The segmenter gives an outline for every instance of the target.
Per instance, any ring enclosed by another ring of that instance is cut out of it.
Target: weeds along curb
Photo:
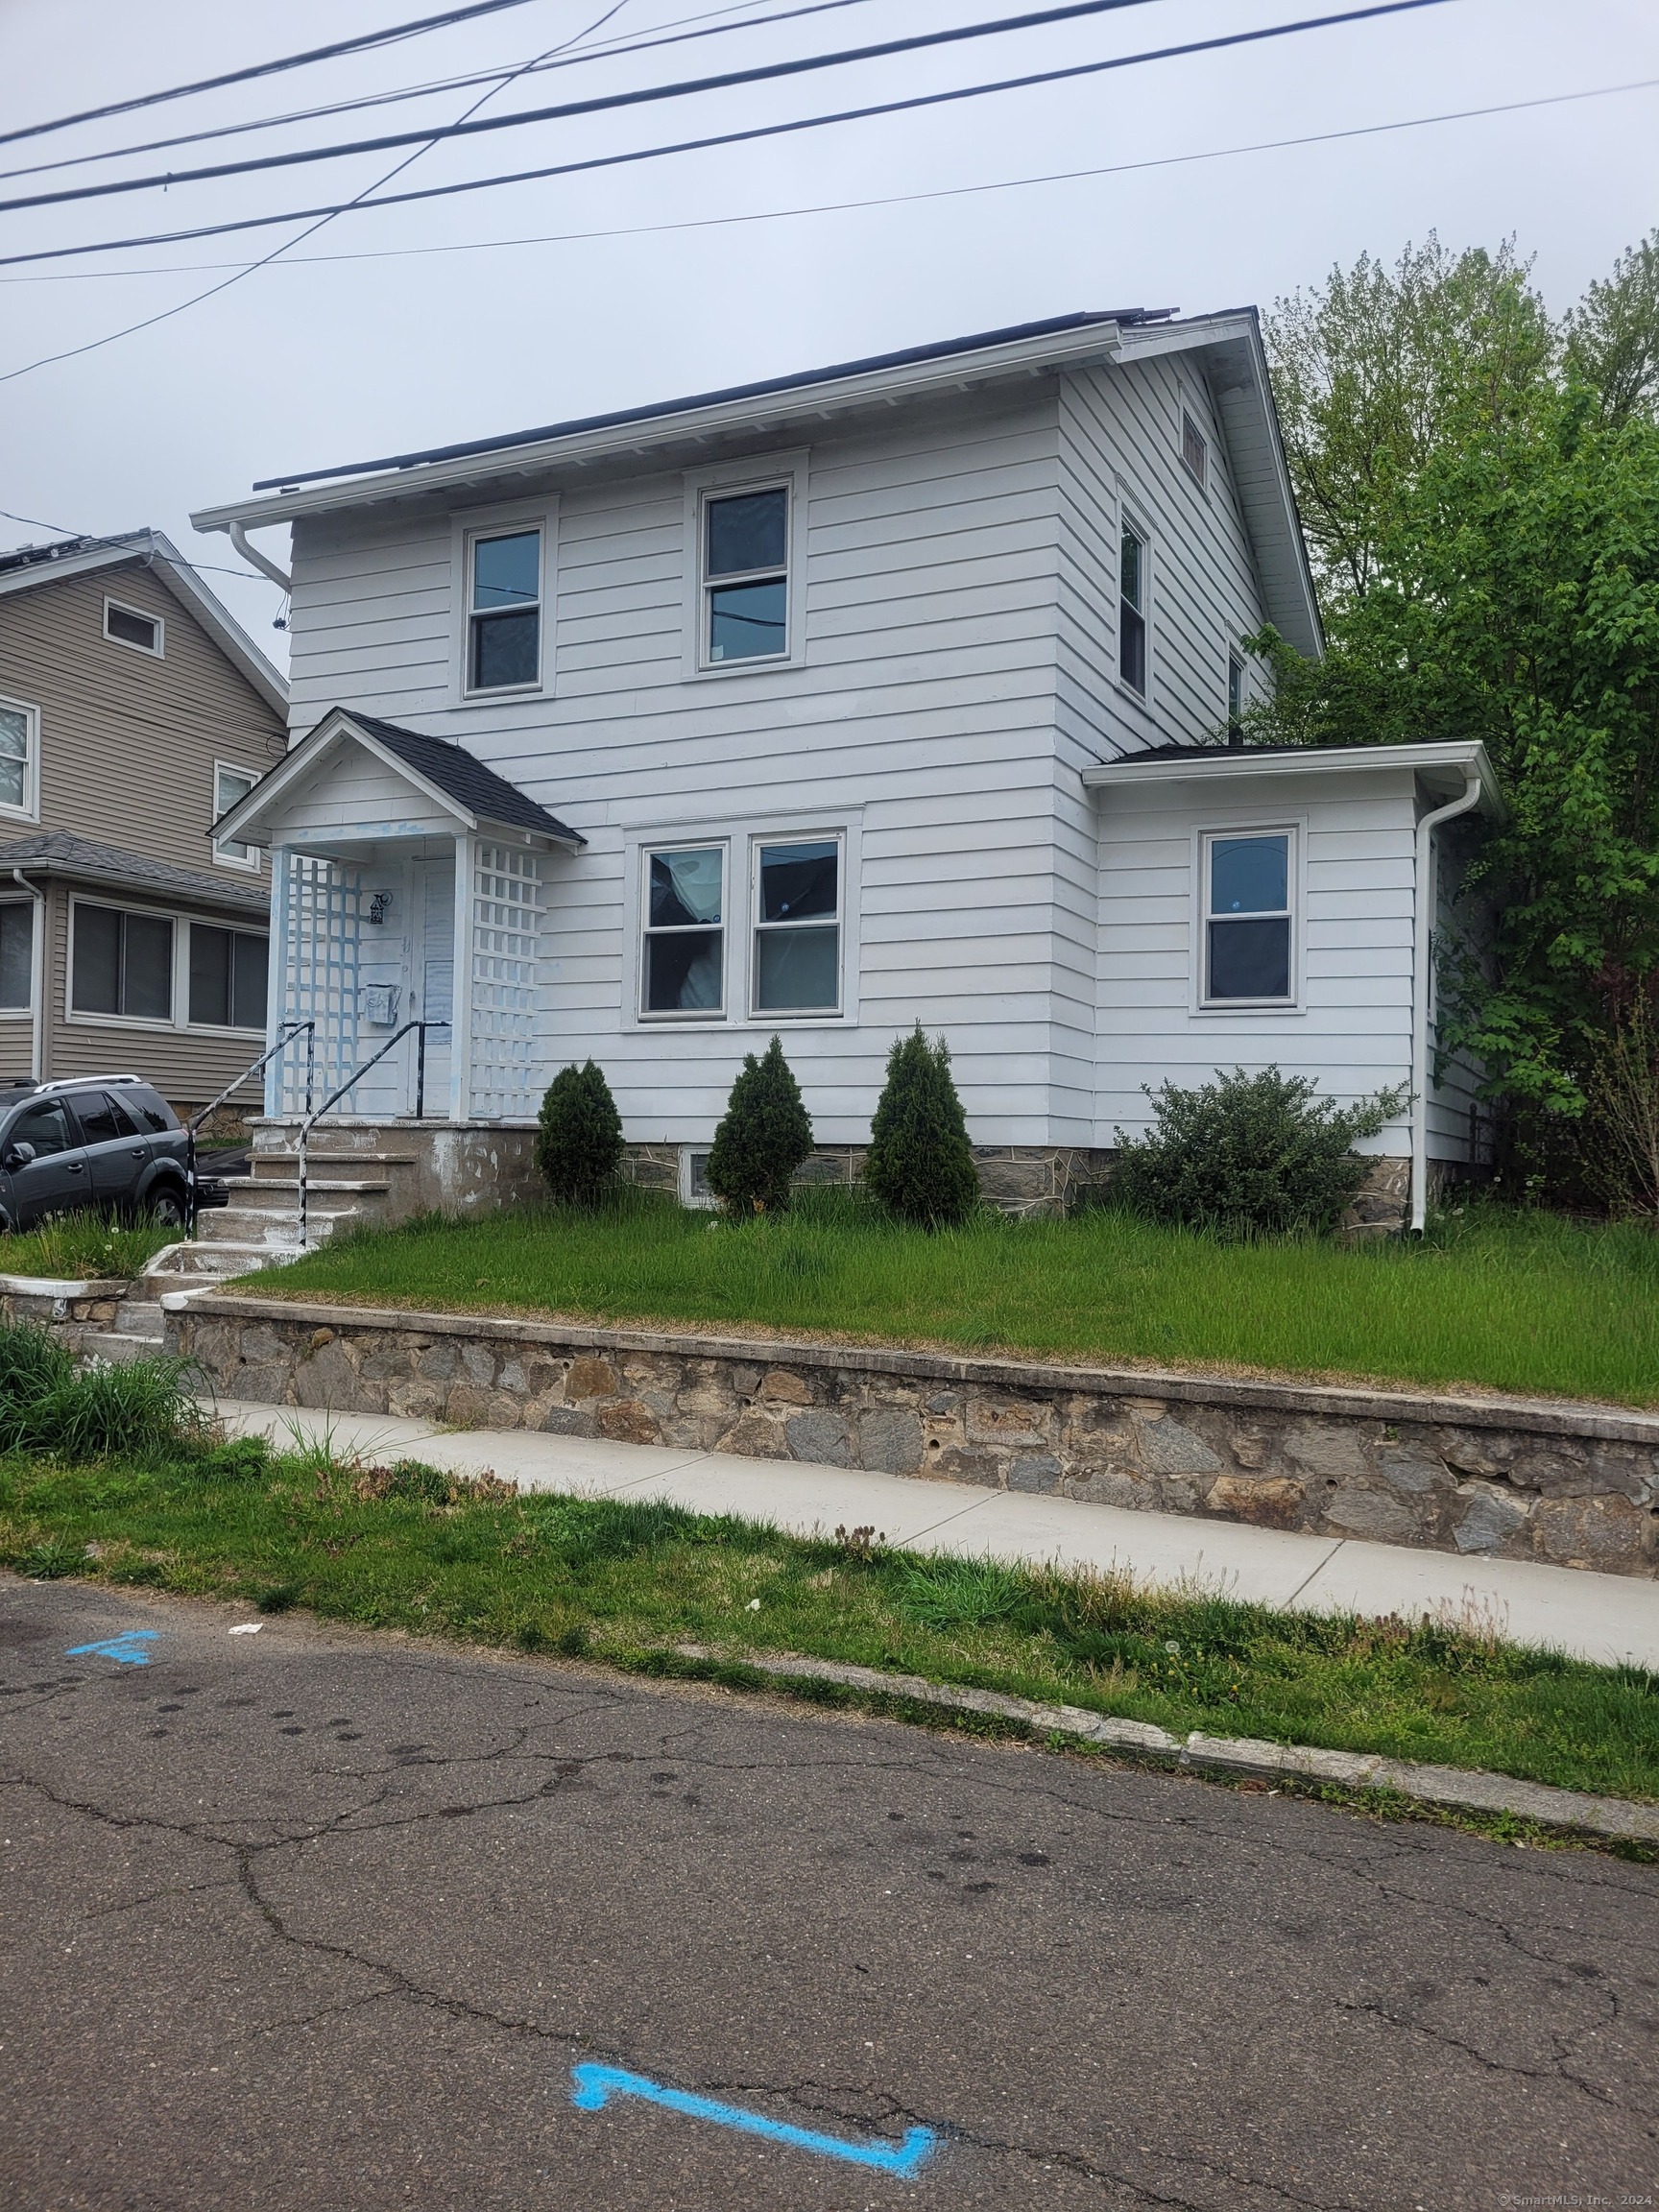
[[[1183,1739],[1152,1724],[1113,1718],[1067,1705],[1046,1705],[1000,1693],[938,1684],[917,1677],[792,1654],[745,1654],[727,1663],[775,1682],[825,1683],[929,1707],[1013,1721],[1039,1733],[1061,1736],[1142,1760],[1230,1779],[1252,1778],[1360,1791],[1387,1791],[1415,1803],[1470,1815],[1509,1817],[1550,1828],[1585,1833],[1616,1841],[1659,1845],[1659,1807],[1584,1793],[1489,1773],[1257,1740],[1212,1737],[1196,1731]],[[704,1646],[683,1644],[673,1647],[680,1658],[694,1663],[720,1663],[721,1655]]]

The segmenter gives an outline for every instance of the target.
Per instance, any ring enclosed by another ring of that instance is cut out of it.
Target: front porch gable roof
[[[215,837],[258,842],[269,839],[268,819],[280,797],[307,775],[325,754],[343,742],[359,744],[470,830],[491,824],[529,833],[578,850],[588,841],[460,745],[337,706],[232,808],[214,825]]]

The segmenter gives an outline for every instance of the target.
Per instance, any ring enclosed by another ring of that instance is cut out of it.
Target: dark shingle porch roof
[[[476,817],[552,836],[576,846],[587,841],[518,788],[457,744],[417,733],[350,709],[343,709],[344,716]]]

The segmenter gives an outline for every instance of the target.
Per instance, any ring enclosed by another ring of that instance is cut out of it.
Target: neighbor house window
[[[34,709],[15,702],[0,701],[0,809],[32,816],[35,810],[34,798],[37,734],[37,711]]]
[[[705,661],[712,666],[788,654],[788,490],[781,487],[705,498],[703,517],[702,643]]]
[[[1238,743],[1242,741],[1245,700],[1245,675],[1242,661],[1235,654],[1230,654],[1228,661],[1227,690],[1227,728],[1230,742]]]
[[[724,1006],[724,899],[725,853],[721,846],[650,852],[645,854],[645,921],[643,938],[641,1010],[644,1015],[715,1016]]]
[[[34,901],[0,903],[0,1011],[26,1011],[33,1002],[33,956]]]
[[[107,639],[135,649],[156,659],[164,656],[164,625],[160,618],[106,598],[104,605],[104,634]]]
[[[167,1021],[171,1018],[174,926],[169,918],[78,902],[73,909],[74,936],[71,1004],[76,1013]]]
[[[214,821],[220,820],[251,791],[258,779],[256,773],[222,763],[215,763],[214,803]],[[257,869],[259,860],[257,849],[242,841],[215,838],[214,856],[226,864]]]
[[[539,684],[541,619],[541,531],[533,529],[472,539],[469,565],[468,689],[475,691],[528,687]]]
[[[1288,830],[1237,835],[1216,833],[1205,841],[1205,999],[1216,1002],[1286,1002],[1292,998],[1291,836]]]
[[[1119,600],[1119,672],[1122,682],[1142,697],[1146,689],[1147,655],[1147,545],[1144,536],[1126,519],[1121,528]]]
[[[1207,484],[1208,446],[1206,439],[1190,413],[1183,408],[1181,420],[1181,445],[1183,462],[1201,487]]]
[[[838,1011],[840,999],[840,846],[836,838],[757,846],[751,1007],[756,1015]]]
[[[268,939],[265,935],[191,923],[189,949],[189,1022],[196,1024],[263,1031],[266,1020]]]

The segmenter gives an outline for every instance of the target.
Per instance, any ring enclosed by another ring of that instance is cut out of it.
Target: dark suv
[[[183,1229],[187,1218],[187,1134],[162,1096],[136,1075],[108,1075],[37,1084],[26,1081],[0,1092],[0,1231],[26,1230],[53,1214],[94,1210]]]

